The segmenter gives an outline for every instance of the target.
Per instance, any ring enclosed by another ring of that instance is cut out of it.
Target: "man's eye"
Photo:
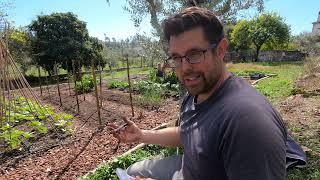
[[[192,52],[188,52],[187,55],[197,55],[201,53],[201,51],[190,51]]]
[[[194,51],[189,53],[185,56],[190,57],[197,57],[202,55],[202,52],[200,51]]]
[[[174,56],[173,55],[172,60],[176,61],[180,61],[180,57],[176,56]]]

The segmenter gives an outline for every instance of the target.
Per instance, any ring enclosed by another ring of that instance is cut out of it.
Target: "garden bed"
[[[63,107],[59,107],[59,99],[56,86],[49,86],[50,93],[48,93],[46,88],[43,88],[43,102],[52,105],[59,111],[64,111],[74,115],[74,133],[70,136],[60,140],[58,143],[54,142],[48,145],[48,148],[42,148],[42,150],[21,154],[17,156],[13,155],[6,159],[0,166],[0,177],[7,179],[21,179],[25,178],[50,179],[58,178],[65,179],[75,179],[80,176],[82,176],[96,167],[102,162],[119,155],[123,153],[137,144],[128,145],[124,144],[120,144],[119,148],[115,149],[118,143],[117,140],[110,135],[108,129],[104,128],[101,132],[97,132],[97,128],[99,124],[97,118],[95,99],[94,93],[83,94],[79,96],[80,104],[80,114],[76,114],[76,100],[72,93],[69,96],[69,90],[67,84],[63,84],[60,89],[62,97]],[[165,122],[175,120],[178,110],[178,101],[167,99],[164,106],[161,106],[156,109],[136,103],[134,106],[136,117],[135,121],[139,127],[146,129],[150,129],[159,125]],[[102,91],[103,97],[102,107],[106,110],[101,110],[102,123],[105,127],[106,123],[112,122],[121,123],[121,116],[131,117],[131,109],[127,93],[122,92],[115,90],[109,90],[103,87]],[[47,142],[50,142],[50,138],[55,139],[56,137],[47,136]],[[35,88],[37,94],[40,95],[39,88]],[[87,147],[80,153],[81,149],[88,143]]]

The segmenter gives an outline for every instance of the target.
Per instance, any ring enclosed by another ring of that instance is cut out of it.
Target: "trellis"
[[[11,55],[7,47],[7,43],[2,38],[0,41],[0,128],[6,123],[10,123],[12,115],[16,106],[14,99],[18,97],[23,97],[23,99],[30,107],[35,106],[40,107],[40,111],[46,111],[38,96],[34,92]],[[94,87],[94,91],[97,109],[86,119],[85,124],[90,119],[96,119],[92,116],[96,114],[98,115],[99,129],[90,135],[88,142],[83,146],[81,150],[67,165],[59,174],[58,177],[62,175],[69,167],[72,163],[85,149],[95,135],[103,129],[103,126],[101,120],[101,115],[100,111],[105,111],[112,112],[102,107],[102,72],[103,70],[99,63],[100,69],[96,69],[95,65],[92,60],[91,69],[91,73],[93,77]],[[81,103],[86,101],[86,96],[83,94],[83,101],[80,100],[77,90],[75,89],[76,85],[76,78],[75,63],[81,69],[82,66],[80,62],[72,61],[72,72],[67,74],[68,80],[67,79],[69,96],[74,96],[76,99],[76,103],[74,106],[77,110],[77,114],[81,114],[80,109]],[[49,73],[44,74],[45,80],[43,83],[42,76],[40,66],[37,64],[38,77],[39,83],[40,97],[44,98],[44,92],[46,92],[50,102],[55,100],[53,99],[54,93],[50,89],[49,81],[48,77]],[[54,74],[55,86],[58,91],[59,101],[59,105],[63,107],[63,96],[60,91],[60,83],[58,67],[57,63],[55,63],[54,70]],[[127,62],[128,81],[130,85],[130,75],[129,72],[128,55],[124,58]],[[132,112],[132,117],[134,114],[132,99],[132,91],[130,86],[130,101]],[[73,95],[71,90],[72,88],[71,76],[73,76],[74,82]],[[100,80],[97,84],[97,76],[99,76]],[[71,65],[66,62],[66,66]],[[46,118],[52,118],[50,115]],[[82,74],[82,71],[77,73]],[[64,107],[64,108],[68,109],[68,107]]]
[[[10,109],[10,107],[8,107],[6,102],[10,103],[10,99],[14,98],[19,95],[36,102],[38,105],[42,107],[42,104],[38,97],[37,97],[31,89],[30,85],[29,84],[22,74],[17,65],[14,61],[7,48],[3,40],[1,38],[0,40],[0,74],[1,72],[0,81],[0,86],[1,102],[1,114],[2,119],[6,119],[9,118],[9,114],[4,112],[5,109]]]
[[[54,102],[58,104],[62,107],[69,111],[75,111],[72,109],[76,108],[76,114],[81,116],[80,108],[82,103],[86,102],[86,93],[82,94],[83,100],[76,89],[76,83],[77,85],[76,77],[82,77],[82,74],[89,74],[93,76],[94,90],[93,92],[95,97],[95,102],[97,109],[88,116],[83,125],[91,119],[97,120],[102,127],[101,115],[100,111],[104,111],[111,112],[102,106],[103,97],[102,96],[102,74],[103,70],[99,62],[98,67],[100,68],[96,68],[93,60],[91,63],[91,73],[86,72],[82,72],[82,65],[80,61],[74,61],[73,59],[71,63],[65,62],[66,67],[71,64],[72,72],[67,72],[67,81],[66,81],[69,94],[67,95],[60,92],[60,85],[58,66],[55,62],[54,69],[54,73],[53,77],[55,84],[55,92],[51,92],[48,78],[53,78],[45,75],[45,86],[43,87],[47,92],[47,96],[49,101]],[[127,73],[128,77],[130,101],[132,116],[134,116],[134,112],[132,98],[132,92],[130,80],[129,67],[128,56],[124,56],[127,63]],[[64,100],[66,97],[70,97],[75,98],[76,103],[70,107],[65,106]],[[39,85],[42,84],[40,70],[38,70],[39,81]],[[57,93],[58,101],[52,96]],[[40,87],[40,94],[43,90],[41,85]],[[98,119],[93,117],[96,113]],[[82,79],[80,78],[80,83],[82,86]],[[99,82],[97,82],[97,77],[99,77]],[[77,67],[80,70],[76,71]],[[74,81],[71,83],[71,79]]]

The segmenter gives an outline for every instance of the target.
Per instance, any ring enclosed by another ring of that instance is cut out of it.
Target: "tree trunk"
[[[256,51],[255,62],[258,62],[259,54],[261,47],[262,46],[256,46]]]

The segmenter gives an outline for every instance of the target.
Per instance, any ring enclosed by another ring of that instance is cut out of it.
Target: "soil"
[[[74,131],[71,135],[58,137],[53,133],[49,133],[42,139],[32,145],[28,151],[20,152],[18,151],[7,154],[7,157],[1,157],[0,174],[0,179],[75,179],[83,175],[96,168],[99,164],[123,153],[132,148],[138,144],[126,144],[120,143],[117,149],[118,143],[117,139],[111,136],[109,129],[105,127],[107,123],[111,123],[122,124],[122,117],[133,117],[128,94],[117,90],[102,89],[102,98],[103,96],[101,115],[101,120],[103,129],[99,131],[99,125],[95,93],[79,95],[80,109],[80,114],[77,113],[76,99],[72,91],[69,92],[68,84],[61,84],[60,89],[63,107],[60,107],[59,97],[56,86],[49,86],[49,93],[45,86],[43,89],[42,103],[55,107],[56,111],[63,111],[74,115]],[[150,129],[160,125],[166,122],[171,122],[177,119],[178,106],[179,102],[172,99],[167,99],[162,106],[156,108],[148,106],[144,107],[135,103],[133,107],[135,116],[132,120],[140,127],[144,129]],[[40,96],[39,88],[33,90]]]

